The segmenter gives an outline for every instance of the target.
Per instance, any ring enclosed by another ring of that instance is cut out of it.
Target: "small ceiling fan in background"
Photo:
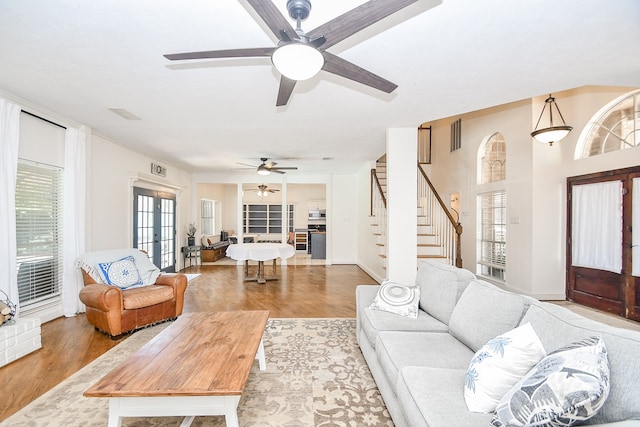
[[[271,192],[271,194],[281,191],[277,189],[268,189],[266,185],[262,184],[260,186],[259,184],[257,189],[249,189],[245,191],[255,191],[258,197],[268,196]]]
[[[257,166],[247,164],[238,162],[238,164],[252,168],[256,169],[256,173],[260,175],[268,175],[272,172],[282,174],[284,174],[286,170],[297,170],[297,167],[276,167],[277,163],[272,161],[268,163],[266,162],[270,159],[266,158],[261,158],[261,164]],[[243,168],[239,170],[247,170]]]
[[[380,20],[414,3],[419,0],[371,0],[306,33],[301,29],[301,22],[308,17],[311,9],[311,0],[287,0],[287,9],[289,14],[297,23],[295,30],[271,0],[247,0],[248,4],[253,8],[279,41],[276,47],[251,48],[177,53],[163,55],[171,61],[180,60],[253,57],[270,57],[277,70],[281,73],[281,77],[276,106],[286,105],[298,80],[309,79],[321,70],[329,72],[363,84],[389,94],[396,89],[397,85],[325,50]]]

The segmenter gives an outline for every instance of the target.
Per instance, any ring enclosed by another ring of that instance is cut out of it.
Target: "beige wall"
[[[566,177],[640,164],[640,150],[635,149],[607,154],[583,160],[574,160],[574,152],[580,133],[594,113],[611,100],[632,89],[626,88],[604,88],[586,87],[554,94],[567,123],[575,128],[567,138],[550,146],[533,141],[529,134],[533,129],[544,104],[546,96],[462,115],[462,149],[453,153],[449,153],[449,126],[458,116],[433,122],[433,161],[431,177],[438,192],[446,198],[451,193],[460,192],[461,222],[464,228],[462,239],[463,266],[475,272],[476,234],[476,196],[480,193],[503,187],[507,192],[507,287],[543,299],[565,299],[566,203]],[[507,144],[507,178],[505,182],[486,185],[477,185],[477,166],[478,150],[482,142],[494,132],[502,132]]]

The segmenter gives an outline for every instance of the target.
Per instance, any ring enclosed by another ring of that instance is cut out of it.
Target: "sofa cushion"
[[[371,309],[389,312],[398,315],[411,318],[416,319],[418,315],[418,306],[420,295],[420,288],[417,286],[409,286],[386,280],[380,286],[377,294],[370,307]]]
[[[416,276],[416,285],[420,286],[421,290],[420,301],[420,308],[447,325],[457,301],[470,281],[476,278],[470,271],[436,261],[430,260],[426,260],[421,263]]]
[[[399,371],[406,366],[419,366],[443,368],[453,368],[465,371],[473,355],[472,351],[459,341],[447,333],[427,332],[381,331],[378,336],[375,348],[377,358],[388,381],[397,394],[397,382]],[[463,382],[459,389],[459,398],[464,404],[463,393]]]
[[[386,312],[366,308],[361,311],[360,324],[371,346],[375,347],[377,335],[381,331],[409,331],[432,332],[447,332],[447,326],[438,320],[432,317],[423,311],[419,310],[417,319],[413,319]]]
[[[545,349],[530,324],[526,323],[491,340],[476,352],[469,366],[465,380],[464,396],[468,409],[474,412],[490,413],[494,411],[501,398],[532,368],[546,355]]]
[[[593,337],[570,345],[550,354],[542,360],[528,373],[500,401],[492,421],[494,427],[511,427],[537,425],[570,426],[584,421],[594,416],[603,405],[609,393],[609,368],[606,348],[601,338]]]
[[[467,427],[488,426],[491,420],[491,414],[469,412],[462,397],[462,390],[466,371],[462,369],[439,368],[410,366],[402,368],[398,380],[398,399],[411,427]]]
[[[640,419],[640,393],[638,393],[638,384],[640,384],[640,369],[637,368],[640,351],[640,332],[611,326],[584,317],[556,304],[537,302],[532,304],[521,322],[530,322],[536,331],[547,352],[553,351],[570,343],[596,335],[602,337],[608,352],[608,358],[610,370],[610,388],[609,397],[600,411],[592,418],[583,424],[588,425],[603,424],[632,419]]]
[[[503,290],[489,283],[477,280],[473,280],[467,287],[455,307],[449,323],[449,332],[465,344],[475,352],[492,338],[502,334],[516,327],[529,303],[530,298]]]
[[[123,305],[125,309],[136,309],[157,304],[170,300],[174,297],[172,286],[152,285],[123,290]]]
[[[117,260],[97,263],[104,280],[107,284],[117,286],[122,289],[126,289],[133,286],[138,286],[144,284],[136,266],[134,258],[131,256],[127,256]]]

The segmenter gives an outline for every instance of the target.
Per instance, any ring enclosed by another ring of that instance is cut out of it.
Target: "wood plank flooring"
[[[355,265],[314,266],[300,265],[278,266],[276,270],[280,280],[270,281],[263,285],[252,282],[244,282],[242,267],[230,265],[205,265],[184,269],[183,273],[200,273],[200,276],[190,281],[185,296],[184,312],[244,310],[270,310],[272,318],[285,317],[355,317],[355,287],[360,284],[370,284],[376,282]],[[71,318],[60,318],[42,325],[42,348],[0,369],[0,381],[3,385],[3,395],[0,401],[0,421],[5,419],[122,341],[113,341],[105,335],[96,331],[86,320],[84,314]],[[267,275],[271,272],[271,266],[267,266]]]

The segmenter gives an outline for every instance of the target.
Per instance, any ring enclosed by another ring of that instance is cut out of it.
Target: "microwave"
[[[309,220],[321,220],[326,219],[326,210],[324,209],[310,209],[309,212]]]

